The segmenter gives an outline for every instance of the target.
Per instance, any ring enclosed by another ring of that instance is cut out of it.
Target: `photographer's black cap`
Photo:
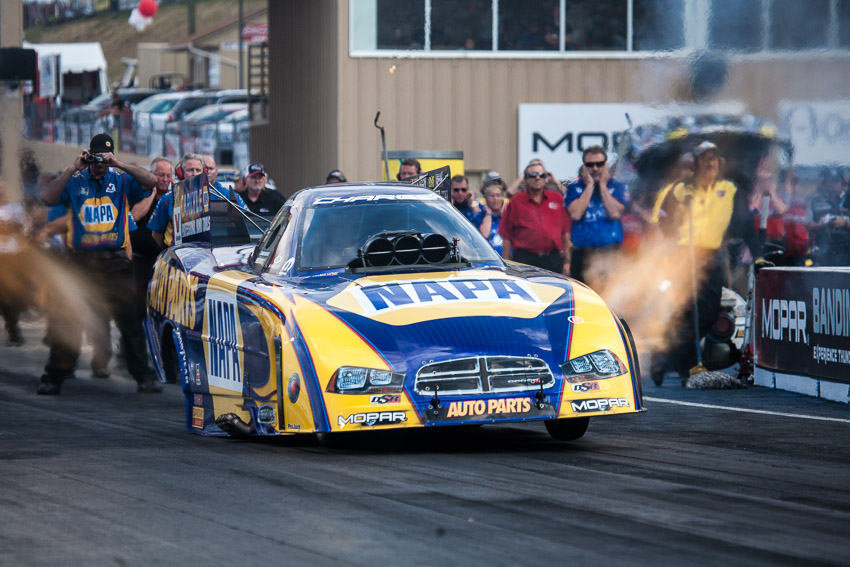
[[[104,133],[96,134],[91,140],[90,145],[90,151],[92,154],[107,153],[114,153],[114,143],[112,137]]]
[[[347,182],[345,175],[339,170],[334,170],[327,174],[326,182],[334,178],[338,180],[343,183]]]

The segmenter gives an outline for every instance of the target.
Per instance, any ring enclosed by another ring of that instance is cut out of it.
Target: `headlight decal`
[[[628,373],[628,369],[616,354],[607,349],[601,349],[569,360],[560,366],[566,381],[572,383],[580,381],[601,380],[617,377]]]

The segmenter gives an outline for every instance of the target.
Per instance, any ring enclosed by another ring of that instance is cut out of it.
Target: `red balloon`
[[[138,10],[141,15],[147,18],[153,17],[157,11],[158,7],[155,0],[141,0],[138,5]]]

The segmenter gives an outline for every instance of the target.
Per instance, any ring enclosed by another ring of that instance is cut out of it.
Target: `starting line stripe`
[[[741,408],[735,407],[706,404],[660,398],[650,397],[643,397],[643,400],[653,402],[666,403],[679,405],[739,412],[769,415],[805,419],[845,423],[850,423],[850,419],[836,418],[779,412]]]

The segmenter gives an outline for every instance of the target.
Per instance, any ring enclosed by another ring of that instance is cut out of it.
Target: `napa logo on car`
[[[239,346],[242,342],[238,305],[235,298],[232,294],[207,288],[205,301],[203,338],[207,365],[207,376],[210,387],[217,387],[240,393],[243,391],[242,352]]]
[[[118,217],[118,210],[109,197],[104,197],[100,198],[86,199],[80,209],[79,216],[80,221],[87,231],[96,232],[106,232],[112,230]]]
[[[451,310],[452,316],[492,315],[494,302],[500,304],[500,311],[510,311],[511,315],[519,317],[535,317],[563,293],[563,289],[548,285],[531,283],[523,279],[503,276],[494,277],[492,273],[478,272],[459,272],[424,276],[415,274],[361,278],[328,301],[329,305],[389,323],[400,323],[402,316],[407,323],[417,320],[427,320],[445,316],[447,308]]]

